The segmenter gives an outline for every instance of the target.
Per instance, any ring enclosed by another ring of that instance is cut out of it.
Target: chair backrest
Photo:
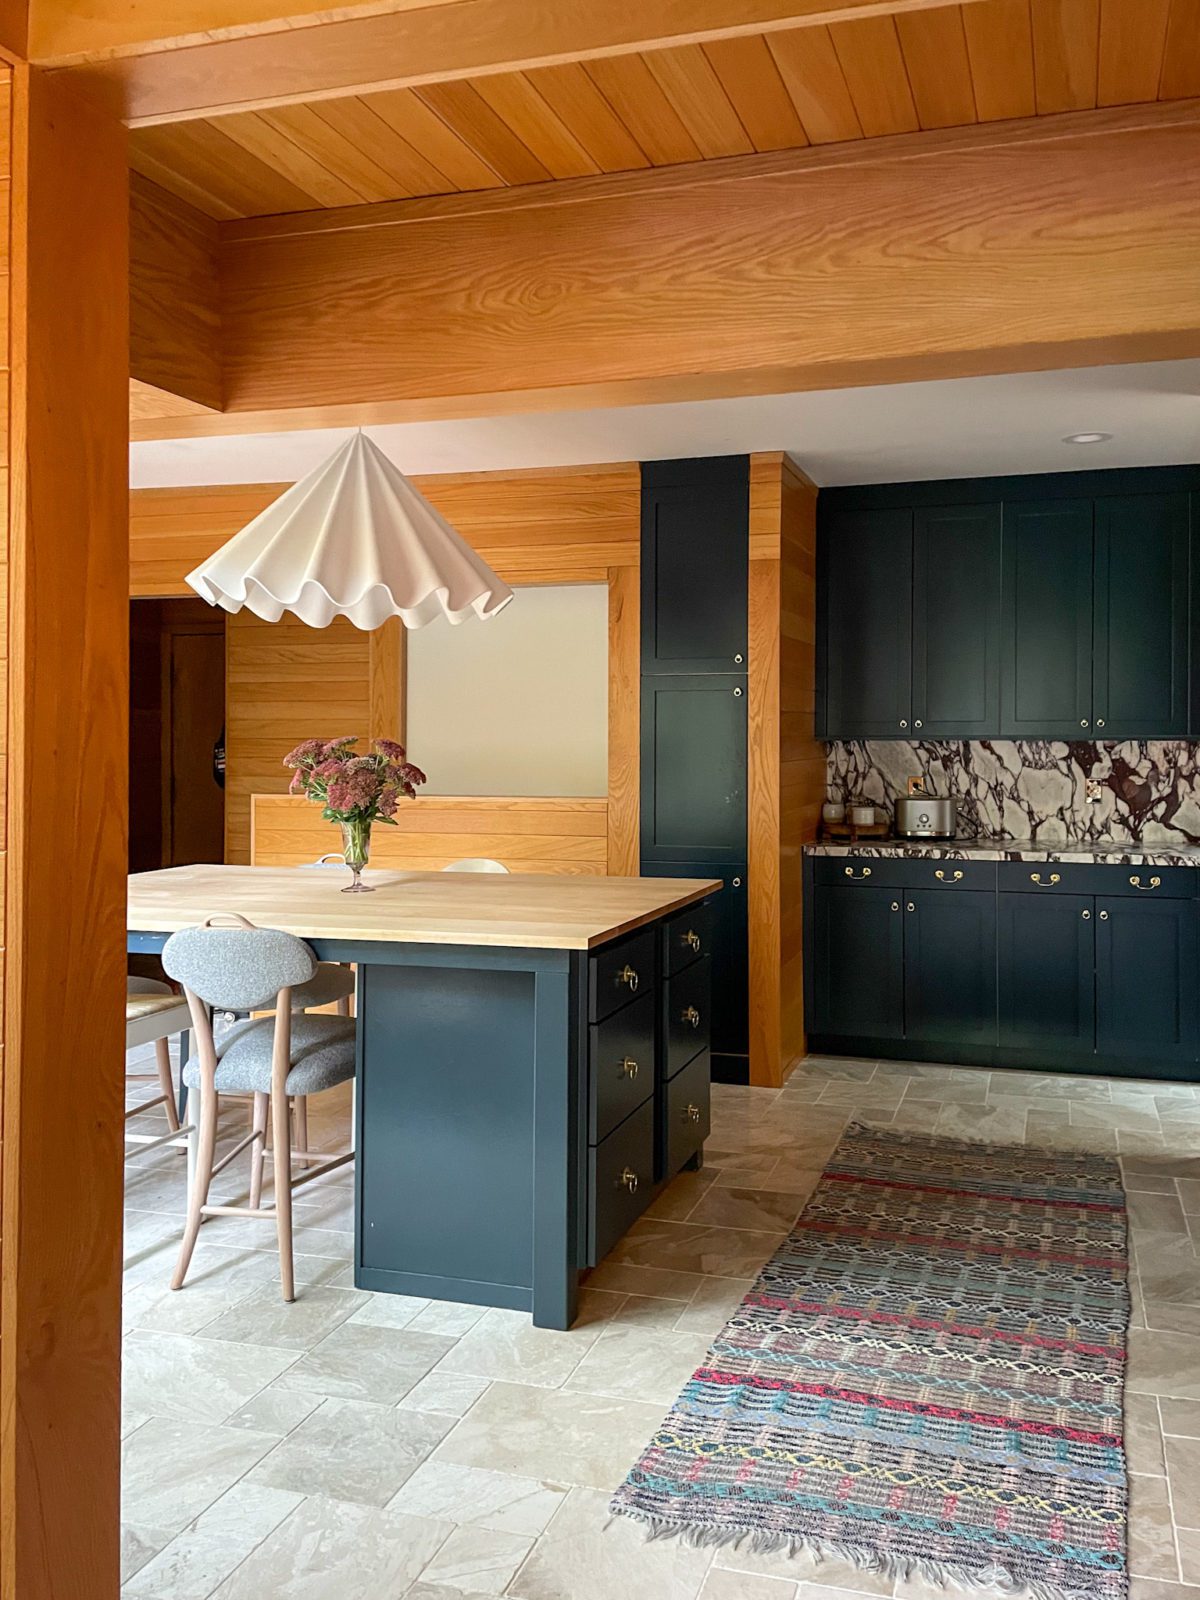
[[[442,870],[448,872],[487,873],[507,874],[509,870],[504,864],[496,860],[487,858],[465,858],[446,865]]]
[[[310,948],[298,937],[280,930],[257,927],[238,916],[234,926],[216,926],[214,917],[197,927],[185,929],[169,937],[161,953],[164,970],[205,1004],[221,1011],[245,1012],[273,1007],[280,990],[306,983],[315,975],[318,963]]]

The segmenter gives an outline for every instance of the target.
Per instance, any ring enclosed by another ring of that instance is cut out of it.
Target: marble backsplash
[[[1131,741],[1108,743],[986,740],[965,742],[844,741],[828,746],[827,797],[848,803],[858,798],[891,809],[894,798],[906,794],[908,777],[921,774],[931,795],[959,797],[959,837],[983,836],[1052,842],[1074,841],[1200,844],[1200,744],[1187,741]]]

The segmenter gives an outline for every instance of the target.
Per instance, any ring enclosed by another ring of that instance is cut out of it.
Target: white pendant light
[[[186,581],[208,602],[235,613],[244,606],[270,623],[290,611],[311,627],[323,628],[341,614],[362,630],[374,630],[395,615],[409,628],[418,628],[442,614],[454,625],[473,615],[490,619],[512,599],[512,592],[370,439],[359,431],[318,468],[297,483],[189,575]]]

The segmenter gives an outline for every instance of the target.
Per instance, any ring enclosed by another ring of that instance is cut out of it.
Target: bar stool
[[[185,1232],[171,1287],[183,1286],[202,1220],[214,1216],[275,1217],[283,1297],[287,1303],[295,1299],[292,1245],[292,1194],[295,1189],[353,1160],[353,1150],[308,1166],[302,1176],[292,1178],[292,1158],[314,1159],[306,1148],[293,1150],[289,1126],[289,1101],[350,1081],[355,1073],[355,1024],[352,1019],[295,1012],[296,992],[315,978],[319,964],[304,941],[279,930],[257,927],[240,916],[207,919],[204,924],[173,934],[162,951],[163,969],[184,986],[199,1056],[185,1067],[185,1082],[200,1096],[195,1173],[190,1188]],[[215,1160],[219,1094],[253,1093],[255,1110],[251,1132],[219,1161]],[[208,1205],[211,1179],[249,1146],[251,1153],[249,1205]],[[275,1015],[243,1020],[215,1038],[209,1011],[254,1012],[273,1006]],[[261,1200],[268,1108],[273,1136],[271,1152],[275,1205],[263,1207]]]
[[[168,1040],[186,1033],[191,1025],[188,1003],[164,982],[127,975],[126,1052],[150,1043],[155,1045],[156,1072],[127,1074],[127,1081],[158,1081],[160,1094],[125,1110],[126,1122],[159,1105],[164,1107],[167,1133],[161,1136],[125,1131],[125,1144],[145,1148],[155,1148],[169,1144],[184,1146],[187,1129],[181,1128],[172,1073]]]

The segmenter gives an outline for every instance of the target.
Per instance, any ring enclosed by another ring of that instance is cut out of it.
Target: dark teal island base
[[[598,1262],[681,1167],[698,1164],[709,1128],[710,904],[706,901],[589,951],[309,939],[319,958],[357,964],[358,1051],[355,1282],[360,1288],[531,1311],[536,1326],[566,1330],[575,1319],[579,1273]],[[158,951],[165,935],[133,932],[130,950]]]

